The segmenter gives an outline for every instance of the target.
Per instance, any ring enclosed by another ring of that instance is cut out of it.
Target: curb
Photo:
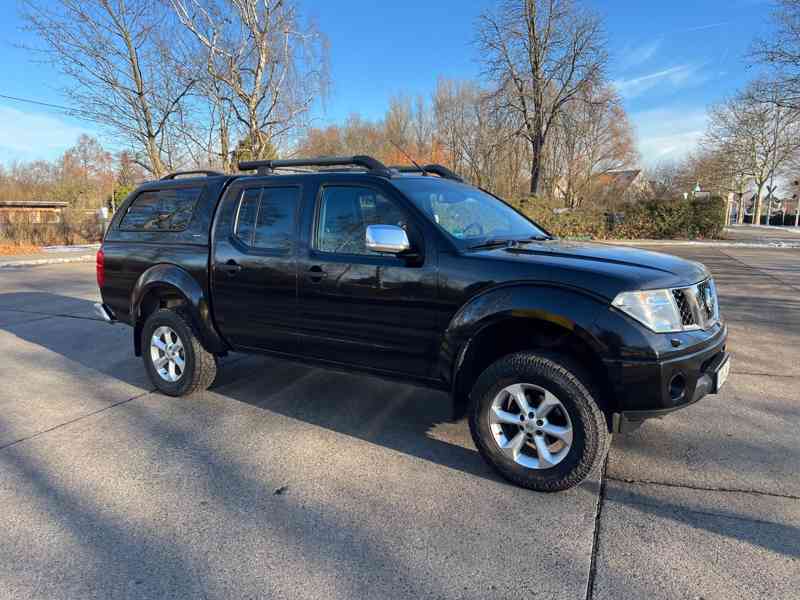
[[[800,240],[796,241],[775,240],[771,241],[707,241],[685,240],[604,240],[602,243],[621,245],[642,246],[685,246],[708,247],[734,247],[757,248],[786,249],[800,249]]]
[[[7,269],[29,267],[68,263],[87,262],[91,262],[95,261],[95,256],[91,255],[82,255],[84,256],[79,256],[60,258],[51,258],[0,262],[0,269]]]

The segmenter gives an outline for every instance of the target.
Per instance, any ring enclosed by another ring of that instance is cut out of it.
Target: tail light
[[[98,251],[96,255],[96,276],[98,287],[102,289],[104,285],[105,276],[104,253],[102,247]]]

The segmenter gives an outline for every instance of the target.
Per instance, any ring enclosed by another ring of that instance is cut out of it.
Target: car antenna
[[[413,165],[416,168],[424,175],[428,175],[424,168],[415,161],[411,157],[401,146],[396,143],[390,138],[387,140],[406,157]]]

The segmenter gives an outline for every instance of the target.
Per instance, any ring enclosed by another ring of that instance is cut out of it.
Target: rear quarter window
[[[131,203],[121,221],[119,228],[123,230],[134,231],[182,231],[186,229],[192,218],[195,208],[203,190],[202,186],[194,188],[175,188],[142,192]]]

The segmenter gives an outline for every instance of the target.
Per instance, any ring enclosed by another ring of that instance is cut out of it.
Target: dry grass
[[[0,256],[21,255],[39,253],[42,249],[38,246],[27,244],[20,244],[4,242],[0,241]]]

